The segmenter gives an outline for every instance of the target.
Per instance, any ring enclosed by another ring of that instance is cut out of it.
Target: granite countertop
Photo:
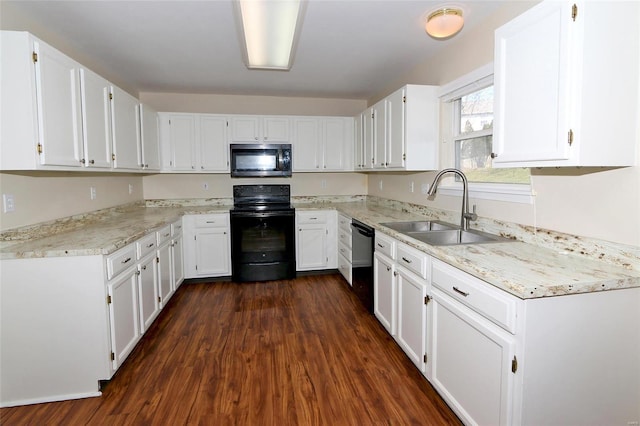
[[[524,299],[636,287],[640,287],[640,266],[636,263],[640,257],[640,249],[635,249],[616,264],[573,254],[570,250],[547,247],[520,241],[500,243],[451,246],[431,246],[385,227],[381,223],[399,221],[423,220],[428,216],[421,212],[411,211],[393,206],[376,205],[362,201],[351,202],[293,203],[297,210],[335,209],[375,228],[377,232],[382,232],[433,257],[441,260],[517,297]],[[157,203],[152,207],[140,204],[120,207],[72,218],[66,221],[56,221],[46,226],[35,226],[18,233],[4,232],[0,244],[0,259],[96,255],[107,255],[168,224],[180,219],[183,215],[228,212],[230,205],[183,205]],[[513,229],[499,232],[504,236],[513,237]],[[428,219],[443,219],[432,215]]]

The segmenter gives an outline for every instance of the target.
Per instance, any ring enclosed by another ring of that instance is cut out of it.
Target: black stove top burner
[[[289,211],[294,209],[290,203],[290,185],[236,185],[233,187],[234,207],[232,211],[246,212],[253,211],[261,212],[266,211]]]

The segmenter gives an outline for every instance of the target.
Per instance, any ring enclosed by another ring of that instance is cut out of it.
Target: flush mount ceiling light
[[[234,4],[241,42],[243,49],[243,56],[246,66],[251,69],[289,70],[292,66],[293,56],[297,42],[306,5],[306,1],[300,0],[235,0]]]
[[[463,13],[461,9],[443,7],[432,12],[428,15],[425,30],[432,37],[438,39],[443,39],[448,38],[458,33],[463,28],[464,22]]]

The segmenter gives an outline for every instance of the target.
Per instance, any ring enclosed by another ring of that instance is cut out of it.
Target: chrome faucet
[[[469,213],[468,188],[468,182],[464,173],[458,169],[452,168],[448,168],[441,171],[436,175],[428,191],[428,196],[432,196],[436,193],[437,187],[442,176],[448,173],[452,173],[457,175],[462,179],[463,185],[463,192],[461,214],[461,228],[464,230],[468,230],[470,220],[477,220],[477,216],[475,206],[474,204],[473,212]]]

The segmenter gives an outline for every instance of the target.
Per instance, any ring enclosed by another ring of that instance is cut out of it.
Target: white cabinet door
[[[264,117],[262,120],[262,138],[265,143],[285,143],[290,141],[289,132],[290,122],[288,117]]]
[[[294,171],[319,171],[321,166],[322,150],[320,139],[320,124],[318,119],[314,117],[295,117],[293,120],[293,153],[294,159],[293,163]]]
[[[398,299],[398,315],[397,334],[396,339],[405,352],[415,365],[424,373],[426,370],[426,349],[427,305],[428,301],[427,296],[427,282],[402,268],[397,268],[397,275]]]
[[[387,114],[387,118],[386,122],[388,127],[387,136],[386,159],[385,166],[390,168],[392,167],[397,168],[404,167],[404,150],[405,138],[405,110],[404,105],[405,93],[405,89],[401,88],[386,98],[387,104],[386,110]],[[426,116],[423,120],[427,120]]]
[[[374,256],[374,313],[376,317],[385,328],[392,336],[396,336],[397,296],[397,291],[395,273],[395,266],[394,262],[386,257],[376,253]]]
[[[140,337],[140,323],[137,283],[137,271],[133,268],[131,271],[122,274],[107,285],[108,294],[110,299],[109,308],[109,313],[111,336],[111,343],[113,355],[113,369],[116,370],[133,349]]]
[[[317,224],[310,224],[298,225],[296,238],[297,256],[296,255],[297,270],[301,271],[306,270],[326,269],[329,260],[327,253],[327,240],[328,232],[326,224],[319,223]]]
[[[34,45],[34,51],[37,56],[36,67],[36,88],[39,119],[38,123],[40,140],[40,161],[41,165],[80,167],[83,156],[79,71],[80,65],[63,54],[42,42],[36,41]]]
[[[374,136],[375,132],[374,122],[375,124],[374,115],[375,113],[372,107],[363,113],[363,156],[364,158],[363,169],[373,169],[375,162],[375,148],[374,150],[375,138]]]
[[[138,120],[138,112],[139,104],[138,100],[121,89],[116,86],[111,86],[111,93],[112,95],[111,106],[113,154],[113,167],[116,169],[126,169],[139,170],[138,157],[138,131],[139,127]]]
[[[191,171],[195,170],[196,123],[196,118],[194,114],[167,114],[162,116],[163,139],[163,151],[166,155],[163,159],[163,166],[171,170],[184,171]]]
[[[174,291],[174,286],[172,285],[171,268],[171,262],[170,243],[168,242],[160,247],[157,252],[157,269],[158,283],[160,302],[163,308],[167,304]]]
[[[224,228],[204,228],[198,229],[197,234],[194,238],[195,244],[195,268],[197,276],[225,276],[231,274],[230,265],[230,238],[228,230]]]
[[[203,114],[199,114],[199,156],[198,161],[200,170],[205,171],[229,171],[229,151],[227,139],[227,118],[220,116]]]
[[[155,268],[155,256],[152,255],[147,257],[140,262],[138,266],[139,305],[140,317],[141,333],[144,333],[150,326],[160,310],[157,280],[157,272]]]
[[[107,80],[87,69],[83,68],[80,71],[80,81],[82,97],[82,112],[84,151],[83,162],[84,166],[90,168],[111,168],[112,159],[111,152],[111,123],[109,99],[110,85]]]
[[[534,10],[522,15],[496,31],[495,40],[496,57],[495,76],[495,100],[494,152],[499,156],[493,162],[567,159],[569,154],[568,132],[570,128],[569,119],[571,96],[569,40],[571,30],[575,25],[566,13],[568,4],[564,2],[544,2]]]
[[[432,310],[432,351],[431,355],[432,369],[432,383],[465,424],[494,425],[511,425],[513,384],[512,362],[515,358],[515,338],[496,326],[434,288]]]
[[[138,132],[139,140],[138,146],[139,152],[139,163],[142,168],[146,170],[160,170],[160,148],[159,131],[158,112],[147,105],[139,104],[139,119],[140,131]]]
[[[172,266],[171,271],[173,289],[177,289],[181,285],[184,280],[185,276],[184,272],[183,253],[183,238],[182,233],[178,235],[174,236],[171,245],[171,258]]]
[[[386,155],[387,133],[387,121],[386,119],[387,115],[386,110],[387,106],[385,99],[377,103],[372,107],[373,115],[373,146],[374,158],[373,168],[386,168]]]
[[[354,117],[354,168],[356,171],[365,168],[366,163],[364,153],[364,136],[363,132],[364,120],[364,112]]]
[[[260,121],[258,116],[234,116],[230,118],[231,136],[231,142],[252,142],[257,143],[260,139]]]
[[[342,171],[348,168],[346,159],[348,150],[352,150],[352,138],[349,137],[349,132],[352,131],[351,127],[347,127],[352,121],[341,118],[326,118],[322,120],[322,134],[323,148],[322,157],[323,169],[329,171]]]

